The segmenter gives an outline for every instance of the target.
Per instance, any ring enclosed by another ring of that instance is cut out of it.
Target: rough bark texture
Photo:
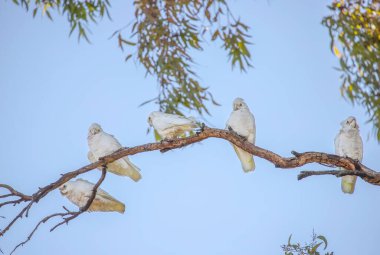
[[[9,193],[4,195],[0,195],[0,199],[4,199],[10,197],[17,197],[17,199],[7,201],[0,203],[0,207],[10,204],[16,205],[20,203],[27,202],[26,206],[14,217],[6,227],[1,230],[0,237],[6,233],[18,219],[28,215],[30,208],[49,193],[68,181],[82,174],[97,168],[103,165],[103,173],[101,178],[97,184],[99,186],[105,177],[105,165],[123,157],[145,152],[158,150],[164,152],[174,149],[181,148],[201,141],[210,138],[220,138],[228,141],[257,157],[264,159],[272,163],[278,168],[286,169],[297,168],[310,163],[317,163],[331,167],[340,167],[347,170],[309,171],[302,171],[298,177],[299,180],[314,175],[332,175],[339,177],[346,175],[354,175],[358,176],[368,183],[375,185],[380,185],[380,173],[370,169],[359,162],[350,158],[319,152],[309,152],[299,153],[292,150],[293,157],[283,157],[273,152],[254,145],[232,132],[225,130],[203,127],[201,131],[195,135],[190,137],[171,140],[165,140],[155,143],[150,143],[129,148],[123,148],[107,156],[102,158],[98,161],[62,175],[58,180],[41,188],[31,196],[24,194],[5,184],[0,184],[0,188],[6,189]],[[65,213],[59,213],[48,216],[41,220],[39,224],[44,223],[53,216],[64,216],[76,214],[68,211]],[[87,203],[87,208],[82,208],[74,218],[87,209],[91,203]],[[68,221],[62,221],[58,226]],[[33,234],[38,226],[31,232]],[[96,193],[96,188],[93,195],[93,197]],[[52,230],[57,227],[56,225]]]

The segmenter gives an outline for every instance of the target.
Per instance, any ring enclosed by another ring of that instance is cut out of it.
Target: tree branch
[[[298,174],[297,179],[300,180],[311,176],[322,175],[333,175],[337,177],[337,178],[349,175],[352,175],[362,177],[371,178],[373,178],[364,172],[355,170],[354,171],[350,170],[324,170],[322,171],[302,171]]]
[[[67,214],[63,216],[66,216],[71,215],[71,216],[64,218],[64,220],[56,225],[52,228],[51,227],[50,232],[54,231],[56,228],[63,224],[68,224],[68,222],[79,216],[79,215],[88,210],[94,200],[96,196],[97,191],[99,187],[104,180],[106,175],[106,167],[105,165],[102,169],[102,174],[100,178],[96,184],[95,184],[91,195],[85,205],[76,212],[67,212]]]
[[[16,246],[15,247],[10,254],[13,254],[17,249],[25,244],[30,241],[32,237],[37,230],[41,224],[45,223],[50,220],[50,219],[58,216],[64,219],[62,221],[54,226],[54,227],[50,229],[50,232],[54,231],[56,228],[65,223],[67,224],[72,220],[77,217],[84,212],[88,210],[94,200],[96,196],[97,191],[99,187],[104,180],[106,176],[106,166],[103,166],[102,171],[102,175],[94,186],[91,195],[87,201],[85,205],[76,212],[72,212],[67,209],[64,206],[63,209],[67,212],[59,213],[55,213],[47,216],[40,221],[38,223],[29,235],[26,240],[20,243]]]
[[[314,172],[308,171],[301,172],[298,178],[300,180],[309,176],[316,175],[334,175],[338,177],[346,175],[357,175],[368,183],[375,185],[380,185],[380,173],[369,168],[357,161],[347,157],[342,157],[331,154],[319,152],[309,152],[299,153],[292,150],[293,157],[283,157],[273,152],[254,145],[230,131],[226,130],[210,128],[203,126],[201,132],[189,137],[176,139],[169,141],[163,141],[155,143],[150,143],[129,148],[123,148],[109,155],[99,159],[98,161],[62,175],[58,180],[40,189],[31,196],[25,195],[15,190],[10,186],[2,183],[0,187],[8,190],[9,194],[0,196],[0,200],[14,195],[20,199],[0,203],[0,207],[6,204],[17,204],[21,202],[29,202],[4,229],[0,232],[0,237],[4,235],[12,226],[16,221],[25,215],[27,217],[31,207],[49,193],[68,181],[80,175],[112,162],[123,157],[156,150],[165,152],[164,151],[181,148],[201,141],[210,138],[218,138],[226,140],[240,148],[256,156],[266,160],[272,163],[278,168],[288,169],[300,167],[307,164],[313,163],[346,169],[341,171],[318,171]],[[53,217],[58,216],[65,217],[63,216],[72,215],[51,229],[52,232],[56,227],[73,219],[83,212],[82,210],[87,210],[90,204],[87,205],[78,212],[71,212],[67,211],[64,215],[58,214],[47,219],[45,217],[36,227]],[[98,181],[96,188],[101,184],[106,174]],[[95,198],[96,192],[92,194]],[[103,168],[103,174],[106,169]]]
[[[5,184],[0,184],[0,188],[8,189],[9,193],[4,195],[0,195],[0,199],[1,199],[13,196],[19,197],[18,199],[14,200],[7,201],[2,203],[0,203],[0,208],[5,205],[10,204],[16,205],[22,202],[26,202],[32,200],[32,197],[30,196],[24,195],[23,193],[19,192],[10,186]]]

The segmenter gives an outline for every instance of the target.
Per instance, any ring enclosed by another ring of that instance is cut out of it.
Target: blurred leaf
[[[380,143],[379,129],[380,130],[380,89],[380,19],[378,18],[380,14],[378,0],[368,0],[364,1],[354,0],[347,0],[345,1],[334,1],[328,7],[331,13],[323,19],[322,24],[327,27],[331,40],[330,46],[333,52],[339,59],[340,68],[338,70],[341,74],[342,81],[341,86],[342,95],[352,103],[359,104],[365,107],[369,118],[367,120],[373,124],[374,134]]]
[[[337,47],[334,45],[333,48],[334,53],[336,57],[341,58],[342,56],[342,55]]]
[[[327,246],[327,240],[324,236],[320,235],[317,236],[313,230],[312,238],[311,241],[302,245],[300,243],[296,243],[292,242],[291,237],[292,239],[292,235],[289,236],[287,244],[281,246],[282,250],[283,251],[285,255],[291,254],[296,255],[320,255],[319,249],[322,243],[325,245],[324,250],[326,250]],[[326,252],[325,255],[333,255],[333,252]],[[317,240],[321,240],[323,242],[318,242]]]
[[[327,240],[324,236],[320,235],[316,237],[321,240],[322,240],[325,246],[324,245],[324,249],[326,249],[328,244]]]
[[[203,83],[199,81],[195,68],[195,62],[190,53],[203,50],[203,45],[206,40],[215,41],[220,40],[233,66],[237,66],[240,70],[245,71],[251,66],[250,60],[251,56],[248,48],[250,36],[248,35],[249,27],[233,15],[226,1],[222,0],[203,0],[197,1],[135,0],[133,4],[135,9],[134,18],[129,26],[116,30],[111,38],[118,33],[117,42],[121,50],[131,49],[125,57],[125,62],[134,57],[145,69],[147,74],[155,77],[159,85],[159,94],[153,102],[158,104],[161,111],[179,114],[184,110],[197,112],[201,115],[209,114],[207,103],[219,105]],[[39,10],[50,19],[54,10],[67,18],[70,28],[69,35],[77,32],[78,40],[84,39],[90,43],[89,35],[91,32],[88,26],[92,23],[96,23],[106,15],[111,18],[109,14],[110,2],[106,0],[68,1],[12,0],[17,4],[28,10],[29,4],[33,4],[33,17]],[[124,28],[130,28],[129,32],[125,32]],[[210,37],[205,36],[209,30]]]
[[[292,234],[291,234],[288,239],[288,245],[290,245],[290,241],[291,241]]]
[[[322,243],[319,243],[315,245],[315,247],[314,245],[310,251],[310,253],[311,255],[315,255],[317,251],[317,250]]]

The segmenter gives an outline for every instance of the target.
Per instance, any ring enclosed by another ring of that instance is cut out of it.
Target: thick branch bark
[[[311,163],[317,163],[334,167],[339,167],[347,170],[337,171],[317,172],[313,173],[309,172],[304,172],[300,174],[299,179],[314,175],[328,174],[337,176],[350,175],[357,175],[365,181],[374,185],[380,185],[380,173],[375,171],[352,159],[331,154],[319,152],[309,152],[299,153],[292,150],[293,157],[283,157],[271,151],[261,148],[250,143],[232,132],[225,130],[204,127],[202,131],[191,137],[177,139],[170,141],[164,141],[156,143],[150,143],[129,148],[123,148],[103,158],[98,161],[62,175],[58,180],[42,188],[31,196],[24,195],[24,194],[15,190],[8,185],[0,184],[0,188],[6,188],[10,193],[5,195],[0,196],[0,199],[12,196],[16,196],[20,199],[0,203],[0,207],[7,204],[16,204],[22,202],[29,202],[5,228],[0,232],[0,236],[4,235],[16,221],[25,215],[27,217],[30,209],[32,205],[66,182],[82,174],[112,162],[123,157],[145,152],[158,150],[162,152],[187,146],[209,138],[218,138],[226,140],[252,154],[273,163],[275,167],[284,169],[295,168]]]

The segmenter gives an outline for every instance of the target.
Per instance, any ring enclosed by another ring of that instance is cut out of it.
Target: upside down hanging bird
[[[362,161],[363,155],[363,143],[361,137],[359,133],[359,126],[356,121],[355,117],[350,116],[345,120],[340,123],[342,127],[335,139],[335,151],[336,155],[344,157],[349,157],[360,162]],[[357,176],[348,175],[341,178],[341,188],[344,193],[352,194],[354,192]]]
[[[60,192],[63,196],[67,197],[70,201],[76,205],[81,208],[85,206],[88,200],[91,196],[95,185],[88,181],[80,178],[74,181],[69,181],[59,187]],[[124,213],[125,209],[125,205],[121,202],[114,198],[102,189],[98,188],[96,195],[88,210],[90,212],[95,211],[108,212],[115,211],[120,213]]]
[[[233,102],[233,110],[226,124],[226,128],[230,129],[236,133],[240,136],[246,139],[249,143],[255,144],[256,132],[255,119],[253,115],[250,111],[249,108],[242,98],[236,98]],[[253,155],[234,145],[232,145],[238,157],[241,162],[242,167],[245,172],[253,171],[255,168],[255,163],[253,157]]]

